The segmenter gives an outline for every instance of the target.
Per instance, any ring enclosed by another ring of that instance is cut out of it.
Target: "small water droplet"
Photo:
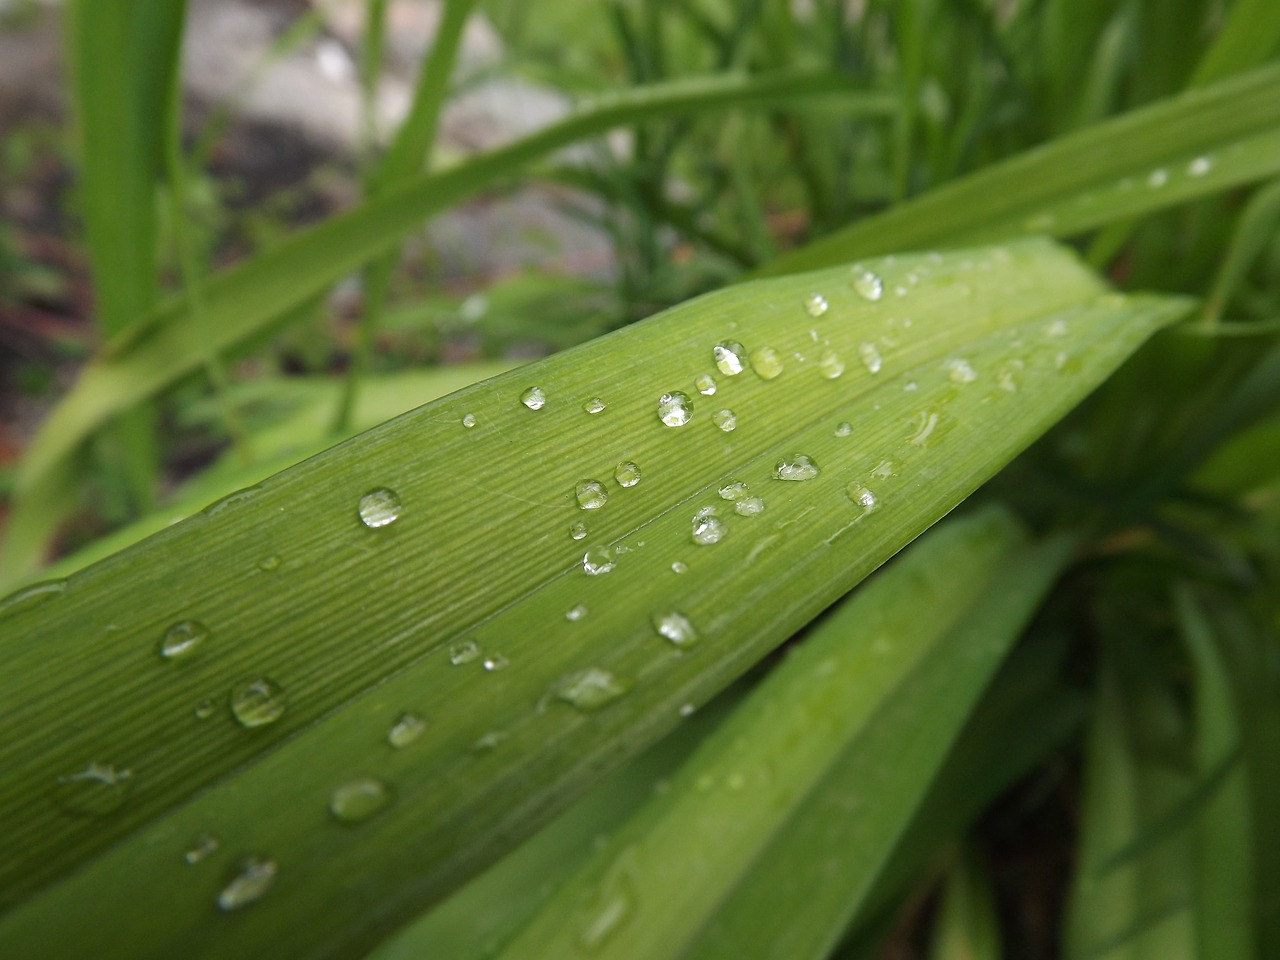
[[[236,720],[245,728],[254,728],[275,722],[283,715],[286,707],[283,688],[265,676],[240,683],[232,689],[229,702],[231,710]]]
[[[405,712],[399,716],[389,729],[386,738],[391,747],[398,749],[404,748],[419,739],[427,727],[427,721],[420,715],[414,712]]]
[[[677,647],[686,648],[695,644],[699,638],[697,632],[689,618],[678,611],[673,610],[654,614],[652,622],[656,632]]]
[[[763,512],[765,508],[765,502],[760,497],[752,496],[736,502],[734,508],[736,513],[742,516],[756,516]]]
[[[585,522],[579,521],[573,524],[570,528],[570,533],[572,540],[579,541],[586,537],[588,531]]]
[[[625,923],[631,914],[633,897],[621,877],[612,880],[606,879],[593,898],[589,916],[578,937],[578,946],[587,953],[595,953]]]
[[[578,482],[575,489],[575,497],[580,508],[584,510],[594,510],[602,508],[607,501],[607,492],[601,482],[595,480],[587,479]]]
[[[505,669],[509,664],[509,660],[504,656],[500,654],[490,654],[485,657],[483,661],[483,666],[486,671],[491,672],[496,672]]]
[[[54,797],[59,806],[71,813],[90,816],[104,816],[114,812],[124,805],[128,795],[132,771],[109,764],[90,762],[83,769],[56,778]]]
[[[821,354],[818,361],[819,374],[826,379],[835,379],[840,377],[846,369],[846,364],[833,349],[826,349]]]
[[[717,383],[713,376],[704,373],[698,376],[695,380],[695,385],[699,393],[705,396],[710,396],[715,394],[717,390]]]
[[[661,396],[658,403],[658,416],[662,423],[670,427],[678,427],[688,423],[692,415],[692,405],[687,395],[679,391],[674,391]]]
[[[622,461],[616,467],[614,476],[617,483],[624,488],[629,488],[638,484],[641,478],[641,474],[639,466],[631,461]]]
[[[616,566],[616,556],[613,550],[608,547],[596,547],[587,551],[583,558],[583,569],[586,574],[594,576],[606,574],[612,571]]]
[[[719,542],[727,534],[727,529],[723,521],[713,514],[704,510],[695,515],[692,522],[692,539],[695,544],[702,545],[711,545]]]
[[[587,414],[592,415],[602,412],[606,407],[605,401],[598,397],[593,397],[584,402],[583,409]]]
[[[1045,336],[1051,338],[1058,338],[1066,336],[1069,331],[1068,324],[1064,319],[1058,318],[1047,324],[1044,329]]]
[[[740,481],[734,480],[728,482],[720,487],[718,491],[721,498],[726,500],[733,501],[744,499],[750,496],[750,490],[748,485]]]
[[[948,358],[942,365],[947,372],[950,380],[956,383],[965,384],[973,382],[977,379],[978,375],[975,369],[967,360],[960,358]]]
[[[779,459],[775,465],[773,477],[781,480],[796,481],[806,481],[817,477],[821,471],[818,465],[808,456],[801,454],[795,454],[789,457]]]
[[[337,820],[344,823],[356,823],[367,819],[385,808],[393,798],[392,789],[383,781],[373,777],[357,777],[338,786],[331,792],[329,806],[330,813]]]
[[[883,282],[880,276],[860,265],[855,265],[852,269],[852,286],[857,294],[868,301],[879,301],[883,294]]]
[[[281,558],[277,555],[272,554],[259,561],[258,565],[260,569],[266,572],[275,572],[281,565]]]
[[[610,672],[596,667],[590,667],[565,675],[555,684],[554,695],[559,699],[582,711],[589,712],[597,710],[625,695],[630,686]]]
[[[1056,370],[1063,370],[1066,366],[1070,357],[1066,352],[1060,351],[1055,354],[1054,361]]]
[[[211,699],[206,698],[201,700],[196,703],[193,709],[194,716],[200,720],[209,719],[216,711],[216,703]]]
[[[874,344],[869,342],[862,342],[858,348],[859,356],[863,364],[870,373],[874,374],[879,373],[882,368],[882,358],[878,350]]]
[[[241,864],[240,871],[223,889],[216,900],[219,909],[229,912],[245,907],[257,901],[268,891],[274,882],[278,872],[278,865],[274,859],[266,858],[249,858]]]
[[[686,564],[681,561],[674,561],[671,565],[672,571],[677,574],[682,574],[687,572],[688,568]]]
[[[188,846],[183,856],[184,861],[191,866],[200,863],[217,850],[219,846],[219,840],[211,834],[206,833],[198,836]]]
[[[486,733],[476,740],[472,745],[472,749],[479,752],[486,752],[495,749],[509,737],[505,731],[495,730]]]
[[[784,369],[784,365],[781,356],[775,348],[763,345],[750,353],[750,361],[753,371],[763,380],[772,380],[780,376]]]
[[[691,703],[686,703],[681,705],[678,711],[680,716],[686,718],[691,716],[695,713],[696,709],[695,705]]]
[[[714,424],[723,432],[732,432],[737,427],[737,418],[733,411],[729,409],[722,409],[713,414],[712,419]]]
[[[572,622],[576,622],[585,618],[589,614],[589,610],[584,604],[578,604],[567,611],[565,615],[566,620]]]
[[[481,652],[478,644],[473,640],[465,640],[451,646],[449,650],[449,657],[451,664],[456,666],[471,662],[478,658]]]
[[[1191,161],[1187,168],[1188,174],[1194,177],[1199,177],[1208,173],[1211,169],[1213,165],[1212,159],[1207,156],[1199,156]]]
[[[816,318],[821,316],[827,312],[829,308],[828,300],[820,293],[814,292],[808,295],[804,301],[804,309],[809,316]]]
[[[919,413],[913,422],[915,430],[907,439],[908,443],[915,446],[923,446],[936,428],[939,420],[939,413],[925,410]]]
[[[839,424],[835,430],[834,436],[844,438],[852,435],[853,431],[852,425],[849,421],[844,421]]]
[[[465,413],[461,419],[461,424],[464,428],[469,429],[474,428],[478,422],[476,415],[473,413]]]
[[[531,386],[524,391],[520,397],[520,401],[530,410],[540,410],[546,403],[546,395],[544,390],[538,386]]]
[[[367,493],[360,498],[358,506],[359,516],[364,525],[370,528],[381,528],[393,523],[400,515],[401,503],[397,494],[388,488],[378,488]]]
[[[722,374],[729,376],[735,376],[742,373],[746,365],[746,349],[740,342],[733,340],[724,340],[713,346],[713,358],[716,366]]]
[[[915,392],[918,388],[918,383],[915,381],[907,381],[903,386],[903,392]]]
[[[882,461],[874,468],[873,468],[870,475],[875,478],[884,479],[891,477],[895,474],[895,468],[893,462],[887,459]]]
[[[190,657],[209,636],[209,630],[197,620],[182,620],[170,626],[160,641],[159,652],[162,657],[168,660],[176,660]]]
[[[854,504],[862,508],[864,516],[872,512],[878,505],[877,499],[873,492],[855,480],[847,486],[846,491],[849,498]]]
[[[202,513],[210,517],[216,516],[225,510],[247,502],[257,497],[262,491],[261,485],[254,485],[234,492],[219,499],[204,508]]]
[[[1162,187],[1168,182],[1168,174],[1166,170],[1162,168],[1157,168],[1151,172],[1147,179],[1147,184],[1150,188],[1157,189]]]

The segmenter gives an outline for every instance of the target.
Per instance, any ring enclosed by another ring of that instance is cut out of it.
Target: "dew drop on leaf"
[[[723,521],[712,513],[702,510],[694,517],[692,523],[692,539],[695,544],[702,545],[710,545],[718,543],[727,534],[727,529]]]
[[[833,349],[825,349],[818,359],[818,367],[820,375],[826,379],[838,379],[846,369],[846,364]]]
[[[259,900],[272,886],[278,873],[278,866],[275,860],[270,858],[250,858],[243,862],[238,873],[223,889],[216,900],[219,909],[228,912],[243,908]]]
[[[565,612],[565,619],[570,622],[576,622],[585,618],[589,612],[588,608],[582,604],[578,604]]]
[[[607,501],[607,493],[603,485],[598,481],[591,479],[586,479],[578,482],[575,489],[575,497],[580,508],[584,510],[594,510],[602,508]]]
[[[710,396],[715,394],[717,390],[717,383],[713,376],[705,373],[698,376],[695,380],[695,385],[699,393],[705,396]]]
[[[364,525],[370,528],[381,528],[393,523],[400,516],[401,504],[397,493],[384,487],[370,491],[360,498],[358,506],[359,516]]]
[[[216,711],[216,706],[214,700],[205,698],[197,702],[193,709],[193,713],[197,719],[202,720],[210,718]]]
[[[465,413],[461,419],[461,424],[464,428],[469,429],[474,428],[477,424],[478,420],[474,413]]]
[[[390,746],[396,749],[401,749],[411,744],[420,738],[427,728],[427,721],[420,715],[414,712],[405,712],[399,716],[388,730],[386,739]]]
[[[846,491],[849,498],[853,503],[861,508],[864,516],[875,510],[878,505],[877,499],[873,492],[856,481],[852,481],[847,487]]]
[[[882,358],[878,350],[874,344],[870,342],[862,342],[858,349],[859,357],[866,369],[873,374],[879,373],[882,368],[883,363]]]
[[[132,777],[131,770],[97,762],[90,762],[83,769],[57,777],[55,784],[54,797],[59,806],[69,813],[91,816],[103,816],[111,814],[122,807],[127,799]]]
[[[243,727],[252,728],[267,725],[276,721],[284,714],[286,705],[283,689],[273,681],[263,676],[239,684],[232,689],[229,702],[233,716]]]
[[[765,503],[761,497],[751,496],[736,502],[734,508],[736,513],[742,516],[756,516],[762,513],[765,508]]]
[[[167,660],[176,660],[188,657],[194,653],[209,636],[209,630],[199,621],[189,619],[176,622],[167,629],[161,640],[159,648],[160,655]]]
[[[806,481],[817,477],[821,471],[818,466],[809,456],[802,454],[795,454],[779,459],[775,464],[774,477],[781,480],[794,481]]]
[[[828,300],[820,293],[814,292],[808,295],[804,301],[804,307],[807,314],[811,317],[816,318],[821,316],[827,312],[829,308]]]
[[[476,660],[481,652],[478,644],[473,640],[465,640],[451,646],[449,650],[449,657],[451,664],[458,666]]]
[[[590,667],[565,675],[554,685],[554,693],[557,698],[584,712],[591,712],[601,708],[625,695],[629,687],[610,672],[596,667]]]
[[[346,823],[356,823],[367,819],[385,808],[392,800],[392,791],[384,781],[371,777],[358,777],[341,784],[331,792],[329,806],[330,813],[336,820]]]
[[[1199,177],[1208,173],[1211,169],[1213,165],[1212,159],[1207,156],[1199,156],[1192,160],[1188,166],[1187,171],[1190,176],[1195,177]]]
[[[616,566],[616,557],[614,551],[607,547],[595,547],[585,553],[583,559],[583,569],[586,574],[594,576],[606,574],[612,571]]]
[[[681,648],[688,648],[697,642],[699,638],[697,632],[689,618],[679,611],[671,610],[655,614],[652,620],[655,631],[674,645]]]
[[[572,540],[579,541],[586,537],[588,531],[585,522],[577,521],[570,528],[570,533]]]
[[[948,373],[949,378],[952,382],[963,384],[974,382],[979,375],[969,361],[961,358],[949,358],[943,362],[943,367]]]
[[[686,564],[681,561],[674,561],[671,565],[672,571],[677,574],[682,574],[687,572],[688,568]]]
[[[740,342],[733,340],[722,340],[713,347],[713,358],[716,365],[722,374],[729,376],[735,376],[742,373],[746,365],[746,350]]]
[[[544,390],[538,386],[531,386],[524,391],[520,397],[520,401],[530,410],[540,410],[546,403],[546,395]]]
[[[853,431],[851,423],[847,421],[843,421],[835,428],[834,436],[844,438],[852,435]]]
[[[265,572],[275,572],[281,565],[281,558],[277,555],[272,554],[259,561],[258,567]]]
[[[852,285],[855,292],[864,299],[870,301],[879,301],[883,295],[883,281],[879,275],[859,265],[855,265],[852,269]]]
[[[496,672],[505,669],[509,664],[509,660],[504,656],[500,654],[490,654],[485,657],[483,661],[483,666],[486,671],[491,672]]]
[[[732,410],[726,408],[718,411],[712,415],[713,422],[722,432],[732,432],[737,427],[737,420],[736,416]]]
[[[183,856],[184,861],[191,866],[200,863],[217,850],[219,846],[219,840],[211,834],[205,833],[195,838],[188,846]]]
[[[679,391],[674,391],[661,396],[658,403],[658,416],[662,423],[670,427],[679,427],[688,423],[692,415],[692,406],[687,395]]]
[[[753,371],[763,380],[769,381],[779,377],[785,368],[781,356],[775,348],[765,345],[751,352],[750,360]]]
[[[741,481],[733,480],[726,483],[719,488],[718,493],[722,499],[730,501],[735,501],[744,499],[750,496],[750,490],[748,484]]]
[[[593,397],[584,402],[583,407],[584,412],[590,415],[598,414],[606,408],[605,402],[599,397]]]
[[[625,488],[630,488],[638,484],[641,478],[641,474],[639,466],[631,461],[622,461],[617,466],[615,470],[615,479],[618,484]]]

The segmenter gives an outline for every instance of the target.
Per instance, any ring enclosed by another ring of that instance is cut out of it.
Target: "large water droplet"
[[[556,697],[580,710],[588,712],[597,710],[625,695],[630,687],[610,672],[596,667],[591,667],[565,675],[554,686],[554,693]]]
[[[698,376],[695,380],[695,385],[699,393],[705,396],[710,396],[715,394],[717,390],[717,383],[713,376],[704,373]]]
[[[479,645],[473,640],[465,640],[451,646],[449,650],[449,658],[452,665],[461,665],[473,661],[479,657],[481,653]]]
[[[211,834],[205,833],[195,838],[188,846],[183,856],[184,861],[191,866],[199,863],[218,850],[219,842],[217,838]]]
[[[92,816],[105,816],[119,809],[127,799],[132,774],[131,770],[91,761],[83,769],[57,777],[55,784],[54,796],[59,806],[71,813]]]
[[[687,395],[679,391],[674,391],[661,396],[658,403],[658,418],[666,425],[670,427],[678,427],[688,423],[692,415],[692,406]]]
[[[358,510],[361,521],[369,528],[381,528],[393,523],[400,515],[401,503],[397,494],[388,488],[378,488],[363,495],[359,501]]]
[[[575,494],[579,507],[584,510],[596,510],[604,506],[607,501],[607,493],[603,485],[599,481],[587,479],[578,482],[575,489]]]
[[[461,419],[461,424],[464,428],[469,429],[474,428],[478,422],[476,415],[473,413],[465,413]]]
[[[226,885],[217,898],[217,906],[224,911],[233,911],[252,904],[262,897],[271,887],[278,873],[278,865],[274,859],[266,858],[250,858],[241,864],[240,872]]]
[[[483,661],[483,666],[486,671],[491,672],[496,672],[505,669],[509,664],[509,660],[503,654],[494,653],[486,656]]]
[[[621,487],[628,488],[635,486],[641,480],[641,474],[639,466],[631,461],[623,461],[618,464],[615,470],[615,480]]]
[[[411,744],[420,738],[427,728],[427,721],[420,715],[414,712],[405,712],[399,716],[387,732],[387,741],[394,749],[401,749]]]
[[[724,432],[732,432],[737,427],[737,418],[733,411],[729,409],[722,409],[713,414],[712,418],[713,422],[718,428]]]
[[[874,344],[869,342],[862,342],[858,348],[859,356],[863,364],[870,373],[875,374],[879,372],[882,368],[882,358],[878,350]]]
[[[742,516],[756,516],[763,512],[765,508],[765,502],[760,497],[750,496],[735,503],[734,508],[736,513]]]
[[[801,454],[796,454],[779,459],[776,463],[774,470],[774,477],[781,480],[794,481],[806,481],[817,477],[821,471],[818,465],[808,456]]]
[[[733,501],[741,500],[750,496],[750,490],[748,484],[741,481],[733,480],[726,483],[719,488],[718,492],[721,498],[726,500]]]
[[[696,630],[689,618],[679,611],[672,610],[653,615],[652,623],[656,632],[677,647],[686,648],[696,643],[699,638]]]
[[[827,312],[829,308],[828,300],[820,293],[814,292],[808,295],[804,301],[804,307],[807,314],[811,317],[818,318]]]
[[[943,362],[943,367],[948,373],[949,378],[952,382],[964,384],[970,383],[976,380],[978,375],[975,369],[967,360],[960,358],[949,358]]]
[[[283,688],[265,676],[242,682],[232,689],[229,702],[231,710],[236,720],[245,728],[254,728],[275,722],[284,714],[286,705]]]
[[[864,299],[871,301],[879,301],[883,294],[883,282],[881,277],[875,273],[859,265],[855,265],[852,269],[852,285],[855,292]]]
[[[585,618],[589,612],[588,608],[583,604],[577,604],[566,612],[565,619],[571,622],[576,622]]]
[[[846,369],[846,364],[833,349],[826,349],[821,354],[818,361],[819,374],[826,379],[835,379],[840,377]]]
[[[739,342],[732,340],[724,340],[713,346],[713,358],[716,365],[722,374],[729,376],[735,376],[742,373],[746,365],[746,351],[744,346]]]
[[[538,386],[531,386],[524,391],[520,397],[520,401],[530,410],[540,410],[545,405],[547,397],[544,390]]]
[[[616,557],[614,551],[608,547],[596,547],[587,551],[583,558],[583,569],[586,574],[594,576],[609,573],[616,567]]]
[[[704,545],[711,545],[719,542],[727,534],[727,528],[721,519],[703,509],[694,517],[692,523],[692,539],[695,544]]]
[[[331,792],[329,806],[330,813],[336,819],[345,823],[356,823],[367,819],[386,807],[392,799],[392,791],[384,781],[371,777],[358,777],[341,784]]]
[[[753,371],[763,380],[771,380],[779,377],[785,368],[781,356],[775,348],[765,345],[751,352],[750,360]]]
[[[171,625],[162,637],[159,648],[160,656],[170,660],[175,660],[187,657],[194,653],[209,636],[209,630],[197,620],[182,620]]]
[[[584,402],[583,409],[587,414],[592,415],[602,412],[606,407],[605,401],[598,397],[593,397]]]

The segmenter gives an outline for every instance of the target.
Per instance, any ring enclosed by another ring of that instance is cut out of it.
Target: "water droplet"
[[[261,485],[254,485],[234,492],[219,499],[204,508],[202,513],[210,517],[215,516],[227,509],[247,502],[257,497],[262,491]]]
[[[1213,165],[1212,159],[1207,156],[1199,156],[1191,161],[1187,169],[1188,174],[1194,177],[1199,177],[1208,173],[1211,169]]]
[[[471,662],[478,658],[481,652],[478,644],[473,640],[465,640],[451,646],[449,650],[449,657],[451,664],[456,666]]]
[[[858,264],[852,268],[852,286],[857,294],[868,301],[879,301],[883,294],[883,282],[880,276]]]
[[[949,378],[952,382],[964,384],[970,383],[976,380],[978,375],[975,369],[967,360],[960,358],[948,358],[942,365],[948,373]]]
[[[105,816],[119,809],[126,801],[132,775],[131,770],[91,761],[81,770],[57,777],[55,785],[54,797],[60,807],[71,813],[92,816]]]
[[[875,478],[885,479],[895,475],[895,468],[893,462],[887,459],[882,461],[874,468],[873,468],[870,475]]]
[[[472,745],[473,750],[481,752],[485,752],[493,750],[506,740],[509,736],[505,731],[495,730],[486,733],[476,740]]]
[[[474,413],[467,413],[462,416],[460,423],[466,429],[474,428],[477,424],[478,420]]]
[[[753,371],[763,380],[771,380],[780,376],[784,369],[782,358],[775,348],[763,345],[750,353],[750,361]]]
[[[774,470],[774,477],[781,480],[796,481],[806,481],[817,477],[821,471],[818,465],[808,456],[801,454],[795,454],[789,457],[780,459],[776,462]]]
[[[589,916],[578,937],[578,946],[587,953],[594,953],[618,930],[622,927],[632,912],[633,897],[623,880],[622,874],[612,879],[606,878],[592,900]]]
[[[739,342],[732,340],[724,340],[713,346],[713,358],[716,366],[723,375],[734,376],[742,373],[746,365],[746,351],[744,346]]]
[[[680,716],[686,718],[693,715],[695,713],[696,709],[695,705],[691,703],[686,703],[681,705],[678,711]]]
[[[184,853],[183,858],[188,865],[195,865],[204,860],[218,849],[219,841],[215,836],[205,833],[195,838]]]
[[[1054,361],[1056,370],[1063,370],[1066,366],[1070,357],[1065,351],[1060,351],[1055,354]]]
[[[846,364],[833,349],[825,349],[818,359],[819,374],[826,379],[835,379],[841,376],[845,370]]]
[[[616,557],[614,551],[608,547],[596,547],[587,551],[583,558],[583,569],[586,574],[594,576],[606,574],[612,571],[616,566]]]
[[[845,421],[839,424],[836,429],[834,435],[841,438],[851,436],[853,432],[852,423]]]
[[[809,294],[804,301],[804,309],[809,316],[816,318],[821,316],[827,312],[829,308],[828,300],[820,293],[815,292]]]
[[[692,415],[692,406],[686,394],[677,391],[661,395],[658,404],[658,418],[666,425],[670,427],[678,427],[688,423]]]
[[[579,603],[566,612],[565,617],[566,621],[575,622],[580,621],[588,615],[589,611],[587,607]]]
[[[0,601],[0,615],[7,615],[48,601],[63,594],[67,587],[67,581],[62,579],[39,582],[13,592]]]
[[[877,499],[873,492],[855,480],[847,486],[846,491],[849,498],[854,504],[862,508],[864,516],[872,512],[878,505]]]
[[[404,748],[419,739],[427,727],[427,721],[420,715],[414,712],[405,712],[399,716],[389,729],[386,738],[391,747],[398,749]]]
[[[704,510],[695,515],[692,522],[692,539],[695,544],[704,545],[711,545],[719,542],[727,532],[725,524],[715,515]]]
[[[882,358],[878,350],[874,344],[869,342],[864,342],[858,348],[859,356],[863,364],[870,373],[874,374],[879,373],[882,368]]]
[[[1157,189],[1162,187],[1168,182],[1168,174],[1166,170],[1162,168],[1157,168],[1147,177],[1147,184],[1150,188]]]
[[[201,700],[196,703],[193,709],[193,713],[197,719],[202,720],[209,719],[216,711],[216,703],[211,699],[206,698]]]
[[[715,394],[717,389],[717,383],[713,376],[704,373],[698,376],[695,380],[695,385],[699,393],[705,396],[710,396]]]
[[[681,561],[674,561],[671,565],[672,571],[677,574],[682,574],[687,572],[688,568],[686,564]]]
[[[1069,331],[1067,322],[1059,317],[1045,326],[1044,331],[1045,336],[1051,338],[1058,338],[1066,336]]]
[[[381,528],[393,523],[400,515],[401,503],[397,494],[388,488],[378,488],[367,493],[360,498],[358,508],[360,519],[368,528]]]
[[[588,531],[585,522],[579,521],[573,524],[570,528],[570,533],[572,540],[579,541],[586,537]]]
[[[666,639],[676,646],[682,648],[690,647],[698,641],[699,637],[691,621],[682,613],[673,610],[653,615],[652,623],[658,634]]]
[[[575,494],[579,507],[584,510],[596,510],[604,506],[607,501],[607,493],[603,485],[599,481],[588,479],[579,481],[575,489]]]
[[[623,461],[618,464],[615,470],[615,479],[619,485],[625,488],[629,488],[635,486],[641,480],[641,474],[639,466],[631,461]]]
[[[384,781],[371,777],[358,777],[341,784],[331,792],[329,806],[330,813],[336,819],[345,823],[356,823],[367,819],[385,808],[392,799],[392,791]]]
[[[256,902],[270,889],[278,873],[278,865],[274,859],[266,858],[249,858],[241,864],[240,872],[226,885],[217,898],[218,908],[227,912],[242,908]]]
[[[931,411],[921,411],[913,421],[915,428],[914,433],[908,437],[907,443],[916,446],[923,446],[936,428],[939,420],[939,414]]]
[[[230,697],[230,708],[237,721],[246,728],[253,728],[273,723],[283,715],[286,707],[283,688],[268,678],[260,677],[240,683],[232,689]]]
[[[602,412],[606,407],[605,401],[598,397],[593,397],[584,402],[583,409],[587,414],[592,415]]]
[[[744,499],[750,495],[749,486],[743,482],[735,480],[728,482],[720,487],[718,492],[721,498],[726,500],[733,501]]]
[[[765,502],[760,498],[755,496],[751,496],[736,502],[734,507],[736,513],[742,516],[756,516],[763,512],[765,508]]]
[[[530,410],[540,410],[546,403],[546,395],[544,390],[538,386],[531,386],[524,391],[520,397],[520,401]]]
[[[500,654],[490,654],[485,657],[483,661],[483,666],[486,671],[491,672],[496,672],[505,669],[509,664],[509,660],[504,656]]]
[[[903,386],[903,392],[913,392],[918,390],[918,383],[915,381],[907,381]]]
[[[166,659],[173,660],[183,659],[194,653],[209,636],[209,630],[197,620],[184,620],[175,623],[168,628],[161,640],[159,648],[160,655]]]
[[[270,555],[259,561],[258,565],[260,569],[266,572],[275,572],[281,565],[281,558],[277,555]]]
[[[566,675],[555,684],[554,695],[559,699],[582,711],[591,712],[601,708],[625,695],[630,687],[610,672],[596,667],[590,667]]]
[[[724,432],[732,432],[737,427],[737,420],[736,416],[732,410],[726,408],[718,411],[712,415],[712,419],[715,425]]]

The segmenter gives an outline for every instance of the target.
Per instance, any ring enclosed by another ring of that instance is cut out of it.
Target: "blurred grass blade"
[[[1217,324],[1231,297],[1237,289],[1255,260],[1275,237],[1280,223],[1280,181],[1273,181],[1257,191],[1239,217],[1229,245],[1220,262],[1219,268],[1206,301],[1204,311],[1207,322],[1211,325]]]
[[[0,942],[44,945],[60,956],[195,956],[357,950],[440,898],[561,809],[589,784],[676,724],[681,704],[701,704],[952,508],[1065,413],[1155,331],[1190,309],[1186,300],[1113,294],[1069,252],[1041,240],[949,255],[906,255],[867,264],[875,277],[842,269],[733,287],[427,405],[317,456],[66,580],[16,596],[0,606],[0,699],[8,708],[0,787],[0,901],[13,908],[0,923]],[[224,917],[213,905],[247,855],[270,859],[280,874],[261,906]],[[354,777],[377,777],[396,798],[366,824],[335,824],[326,809],[332,790]],[[695,384],[716,369],[712,345],[729,338],[751,364],[704,396]],[[403,711],[422,712],[431,727],[411,749],[387,748],[386,733]],[[182,862],[183,844],[207,832],[220,846],[194,869]],[[175,624],[179,636],[208,634],[188,657],[157,654]],[[716,493],[729,479],[748,484],[757,499],[735,508]]]
[[[1062,564],[1062,543],[1034,551],[1009,515],[993,510],[936,528],[846,602],[776,668],[675,776],[668,789],[648,803],[501,954],[502,960],[564,957],[583,947],[600,958],[737,957],[749,956],[822,957],[832,947],[855,900],[849,891],[868,888],[971,707]]]
[[[209,279],[202,287],[205,312],[218,352],[227,352],[270,330],[287,311],[311,299],[337,280],[388,250],[425,219],[512,176],[561,147],[643,119],[742,107],[760,107],[806,99],[837,98],[841,110],[852,114],[886,114],[893,109],[892,97],[858,91],[848,77],[827,73],[789,72],[763,75],[710,77],[639,88],[603,97],[560,122],[516,142],[437,173],[423,174],[346,214],[336,216],[275,249]],[[200,368],[205,350],[189,321],[190,303],[180,298],[137,320],[84,369],[75,386],[52,411],[26,451],[15,483],[12,511],[0,561],[0,575],[11,581],[32,568],[52,528],[27,506],[55,470],[101,425]]]
[[[893,250],[988,241],[1036,232],[1066,237],[1140,213],[1149,212],[1280,173],[1280,65],[1269,65],[1087,128],[964,177],[824,237],[765,266],[759,273],[766,276],[812,269]]]
[[[1223,26],[1209,49],[1202,57],[1191,82],[1192,86],[1203,86],[1243,70],[1263,63],[1280,48],[1280,6],[1271,0],[1235,0]]]
[[[948,870],[934,932],[930,960],[1000,960],[1002,953],[998,913],[994,894],[982,863],[973,851],[967,850],[960,854]]]

